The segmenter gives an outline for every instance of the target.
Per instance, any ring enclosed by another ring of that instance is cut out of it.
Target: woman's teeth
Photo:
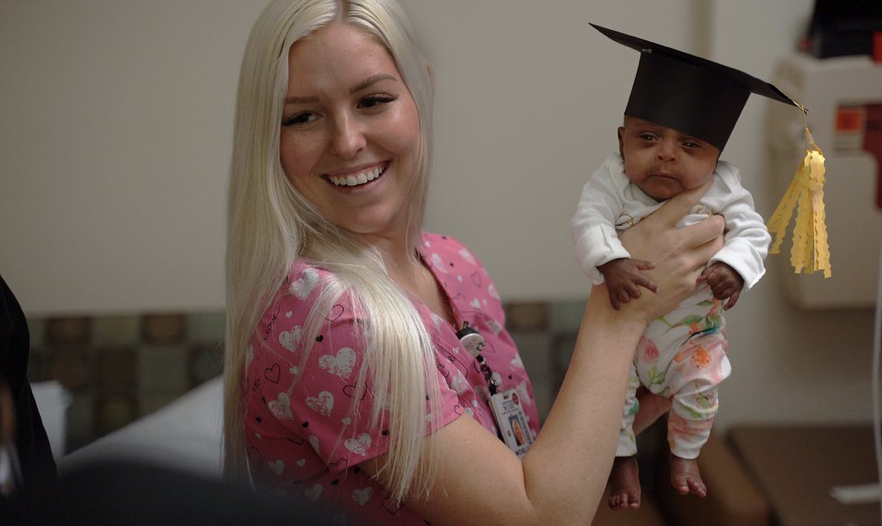
[[[380,167],[379,167],[356,174],[352,174],[345,176],[329,176],[330,181],[337,186],[355,186],[367,183],[379,177],[383,171]]]

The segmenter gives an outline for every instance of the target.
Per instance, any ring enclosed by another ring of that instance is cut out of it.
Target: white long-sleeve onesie
[[[609,156],[584,186],[577,210],[571,222],[571,231],[575,245],[575,254],[584,272],[594,284],[603,283],[603,277],[597,267],[614,259],[631,257],[618,238],[617,231],[629,228],[661,206],[628,180],[621,156],[616,153]],[[726,230],[724,247],[709,262],[723,261],[741,274],[748,289],[756,284],[766,271],[763,262],[767,254],[771,238],[762,218],[755,210],[752,195],[741,185],[739,169],[724,161],[718,161],[714,176],[714,183],[691,213],[680,222],[680,226],[692,224],[713,214],[721,214],[725,220]]]

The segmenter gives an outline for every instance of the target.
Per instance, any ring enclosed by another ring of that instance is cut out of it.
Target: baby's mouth
[[[655,174],[650,174],[654,177],[669,179],[677,179],[675,175],[670,173],[653,173]]]

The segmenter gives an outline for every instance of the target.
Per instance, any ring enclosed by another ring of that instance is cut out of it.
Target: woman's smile
[[[337,187],[360,187],[372,182],[384,175],[389,165],[389,162],[385,162],[366,167],[362,167],[352,170],[346,170],[327,174],[324,177]]]

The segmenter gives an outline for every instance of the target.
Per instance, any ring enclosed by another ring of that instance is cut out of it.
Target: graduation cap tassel
[[[796,273],[806,272],[810,273],[823,270],[825,279],[832,275],[825,217],[825,207],[823,199],[825,178],[824,155],[812,139],[810,131],[806,123],[805,127],[806,143],[805,155],[791,183],[767,225],[775,240],[769,252],[775,254],[780,252],[780,246],[795,208],[797,213],[793,234],[793,244],[791,250],[791,261]],[[806,109],[800,106],[804,113],[804,120]]]

